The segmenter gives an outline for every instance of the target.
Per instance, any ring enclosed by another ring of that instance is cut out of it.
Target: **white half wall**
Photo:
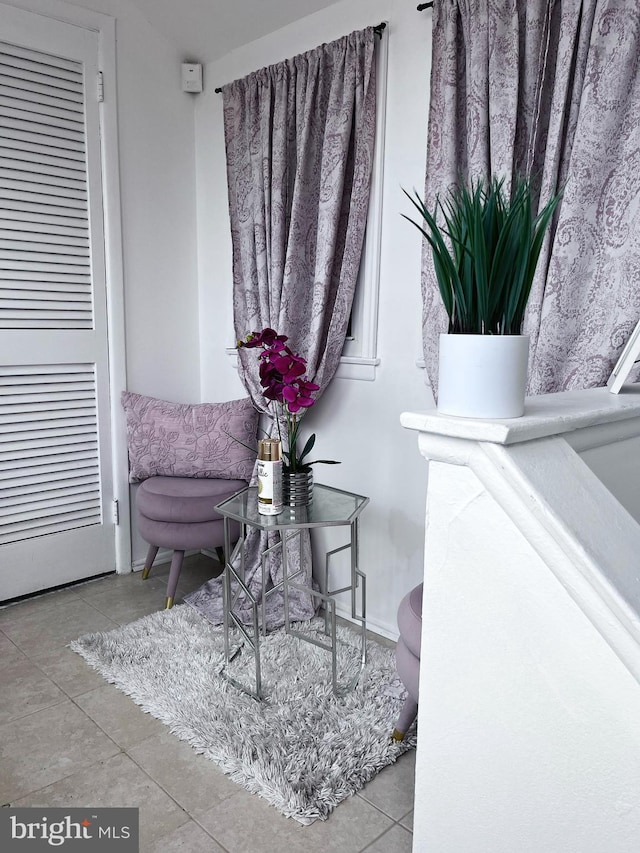
[[[367,574],[367,611],[371,628],[389,636],[397,636],[396,611],[401,598],[422,578],[424,474],[416,464],[412,438],[397,425],[400,412],[407,407],[422,407],[432,401],[422,371],[415,366],[421,350],[420,234],[399,215],[409,209],[401,188],[422,190],[424,184],[431,45],[431,12],[417,13],[415,5],[399,0],[345,0],[235,51],[205,68],[205,91],[196,103],[196,124],[201,355],[201,399],[215,402],[245,395],[226,348],[234,343],[232,308],[232,269],[221,98],[214,87],[357,30],[386,20],[389,51],[386,113],[378,339],[379,364],[374,382],[336,377],[314,410],[306,417],[306,432],[316,431],[319,456],[342,461],[340,466],[316,466],[316,480],[371,497],[361,520],[361,567]],[[317,545],[332,547],[342,543],[337,532],[317,536]]]
[[[447,853],[562,853],[566,851],[636,853],[640,826],[640,526],[575,450],[595,445],[613,459],[622,436],[636,433],[640,420],[640,385],[617,397],[600,388],[528,398],[525,417],[511,421],[478,421],[440,416],[434,411],[403,415],[403,425],[419,430],[419,448],[429,463],[425,545],[423,622],[413,851]]]

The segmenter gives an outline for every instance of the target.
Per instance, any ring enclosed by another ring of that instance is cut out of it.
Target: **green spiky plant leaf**
[[[443,201],[438,197],[433,211],[429,210],[417,192],[412,195],[404,191],[420,216],[420,221],[402,215],[418,228],[430,245],[439,291],[449,319],[448,333],[517,335],[521,333],[522,324],[545,234],[561,198],[561,191],[552,197],[534,218],[531,182],[528,178],[517,178],[513,183],[509,197],[504,188],[504,178],[493,177],[487,184],[481,180],[452,188]]]

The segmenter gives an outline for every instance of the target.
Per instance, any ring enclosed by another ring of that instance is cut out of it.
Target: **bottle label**
[[[282,461],[273,462],[269,461],[258,460],[258,470],[257,474],[258,482],[258,510],[260,514],[271,515],[278,514],[282,508]]]

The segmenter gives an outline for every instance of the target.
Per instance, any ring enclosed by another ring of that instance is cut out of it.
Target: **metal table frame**
[[[223,580],[224,642],[225,665],[221,674],[237,688],[259,700],[263,699],[260,659],[260,620],[262,624],[262,635],[266,634],[266,598],[276,590],[283,589],[284,630],[291,635],[331,652],[333,692],[340,697],[356,686],[366,661],[366,575],[359,567],[359,517],[370,498],[319,484],[314,484],[314,501],[310,507],[286,508],[277,516],[262,516],[257,513],[257,488],[247,487],[219,504],[216,509],[224,517],[225,551],[225,567]],[[302,568],[290,575],[287,554],[289,544],[297,537],[302,545],[301,530],[336,526],[349,527],[350,537],[347,543],[326,553],[321,591],[317,591],[296,580],[302,572]],[[261,555],[262,589],[266,586],[268,556],[272,551],[281,550],[283,580],[262,595],[261,603],[254,597],[245,582],[244,546],[248,526],[269,532],[280,531],[280,541],[266,548]],[[360,666],[355,676],[347,684],[339,684],[337,668],[336,611],[335,595],[351,592],[351,618],[360,623]],[[314,637],[296,630],[292,626],[289,610],[289,594],[291,587],[303,591],[322,602],[324,613],[324,629]],[[230,632],[232,625],[236,627],[253,653],[255,661],[255,689],[246,686],[232,676],[229,667],[242,650],[242,643],[231,649]],[[337,589],[329,590],[329,573],[331,557],[350,549],[350,583]],[[252,625],[246,626],[234,610],[241,591],[252,605]],[[233,521],[240,523],[240,537],[232,550],[231,525]],[[360,592],[360,605],[358,609],[358,588]],[[237,584],[235,593],[231,581]]]

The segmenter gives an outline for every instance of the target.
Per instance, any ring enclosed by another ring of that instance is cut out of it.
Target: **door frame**
[[[99,41],[99,65],[102,71],[104,83],[104,100],[98,104],[101,140],[101,160],[107,305],[110,418],[112,452],[113,498],[117,503],[119,517],[115,529],[115,568],[117,573],[124,574],[132,571],[132,552],[126,428],[124,413],[119,403],[121,394],[127,387],[121,203],[116,89],[116,19],[108,15],[68,4],[59,0],[11,0],[2,4],[97,32]],[[103,510],[107,513],[111,510],[106,505]]]

